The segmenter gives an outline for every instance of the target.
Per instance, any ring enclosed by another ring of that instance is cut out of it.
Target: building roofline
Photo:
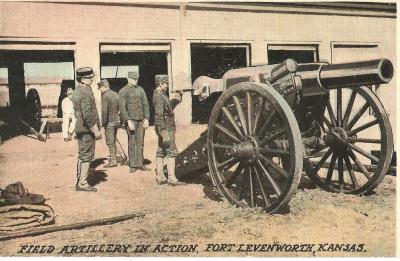
[[[245,2],[229,2],[225,1],[203,2],[173,2],[159,1],[151,2],[124,0],[94,0],[90,1],[86,0],[26,0],[17,2],[44,3],[66,4],[73,5],[100,5],[115,6],[138,7],[164,8],[169,9],[176,9],[183,8],[187,10],[204,10],[221,11],[244,12],[267,13],[287,13],[298,14],[321,15],[350,16],[378,17],[387,18],[396,18],[397,7],[396,2]]]

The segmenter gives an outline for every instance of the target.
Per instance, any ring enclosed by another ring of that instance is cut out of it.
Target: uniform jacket
[[[155,111],[155,127],[161,130],[164,129],[171,128],[175,128],[174,114],[173,111],[174,105],[175,105],[180,102],[178,101],[177,101],[173,104],[169,99],[165,92],[159,89],[156,89],[153,94],[153,104]]]
[[[112,123],[117,122],[119,121],[119,117],[118,113],[119,109],[119,95],[115,92],[109,89],[110,90],[108,90],[102,94],[102,126],[106,127],[108,123]]]
[[[128,120],[134,120],[139,121],[145,119],[149,119],[150,115],[149,106],[147,97],[142,87],[138,86],[133,86],[128,83],[128,84],[123,87],[119,92],[119,107],[122,119],[125,123]]]
[[[94,96],[91,88],[82,84],[78,84],[77,88],[72,95],[72,99],[73,105],[75,112],[76,122],[75,133],[81,133],[90,132],[90,128],[96,125],[100,128],[100,123],[97,110]]]
[[[63,123],[62,127],[63,137],[66,138],[68,137],[68,133],[73,133],[75,129],[76,121],[75,114],[72,101],[69,97],[65,97],[62,101],[62,106],[63,119]]]

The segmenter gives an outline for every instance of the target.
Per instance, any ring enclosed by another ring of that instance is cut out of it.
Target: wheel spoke
[[[345,126],[347,130],[351,130],[352,128],[357,122],[367,109],[369,107],[368,103],[365,103],[363,106],[353,118],[347,126]]]
[[[348,105],[343,118],[342,125],[345,126],[347,125],[353,106],[357,93],[355,90],[352,90],[352,92],[349,100]]]
[[[280,129],[274,130],[274,133],[270,136],[266,136],[262,139],[260,143],[261,145],[262,146],[266,144],[267,142],[276,138],[286,132],[287,131],[283,128],[278,128]]]
[[[260,153],[268,155],[281,157],[282,156],[287,156],[289,155],[289,151],[285,150],[278,149],[264,148],[260,148],[259,150],[259,154]]]
[[[231,132],[225,128],[221,126],[221,125],[217,123],[216,125],[215,123],[215,127],[225,134],[229,137],[237,142],[240,142],[239,138],[238,138]]]
[[[254,194],[253,185],[252,176],[251,167],[249,167],[249,175],[250,191],[251,206],[253,209],[254,205]]]
[[[237,178],[240,174],[240,172],[241,174],[244,167],[241,165],[243,164],[239,164],[234,172],[226,183],[225,185],[227,188],[231,187],[234,182],[235,182]]]
[[[243,139],[243,135],[240,129],[240,128],[237,124],[232,115],[226,107],[222,107],[222,110],[225,115],[241,139],[242,137]]]
[[[235,158],[229,158],[229,159],[221,163],[217,164],[218,169],[219,168],[223,168],[226,169],[226,167],[232,167],[238,160]]]
[[[231,149],[235,146],[223,144],[214,143],[216,144],[212,144],[213,148],[220,149]]]
[[[277,164],[275,163],[270,159],[260,154],[259,153],[259,158],[261,158],[264,162],[275,170],[279,172],[279,173],[287,178],[289,177],[289,174],[282,168]]]
[[[330,123],[331,122],[333,126],[336,126],[336,119],[334,115],[332,107],[329,101],[329,99],[327,103],[327,108],[330,119]]]
[[[257,128],[259,123],[259,119],[260,119],[263,113],[264,101],[264,100],[261,96],[259,106],[259,111],[257,115],[256,116],[254,123],[253,131],[252,132],[253,134],[256,133]]]
[[[272,186],[275,191],[275,192],[279,197],[282,193],[281,190],[278,185],[265,168],[259,159],[257,159],[257,162],[263,173],[265,175],[269,182]]]
[[[265,202],[267,206],[271,204],[271,202],[268,195],[265,192],[262,184],[257,170],[255,166],[253,168],[255,174],[261,191]]]
[[[330,147],[329,149],[324,155],[321,159],[314,167],[311,171],[310,174],[311,176],[315,176],[316,174],[332,153],[332,149]]]
[[[323,119],[323,121],[326,125],[328,129],[332,129],[333,126],[332,125],[326,117],[325,116],[321,119]]]
[[[370,179],[371,177],[371,175],[361,162],[359,161],[357,157],[352,150],[349,149],[348,152],[350,157],[357,166],[362,173],[364,174],[367,179]]]
[[[359,127],[355,129],[350,131],[348,135],[351,136],[352,136],[357,133],[362,131],[375,125],[378,124],[378,119],[376,119]]]
[[[271,114],[268,115],[268,117],[265,122],[262,126],[256,133],[258,136],[261,136],[266,130],[268,126],[275,116],[276,112],[277,111],[272,111]]]
[[[349,173],[350,178],[356,190],[357,189],[359,188],[358,182],[354,174],[354,171],[348,155],[346,154],[345,153],[344,159],[346,167]]]
[[[339,187],[340,192],[342,189],[342,187],[344,183],[344,176],[343,178],[344,174],[343,161],[343,157],[342,155],[338,155],[338,171]]]
[[[338,88],[340,89],[337,89],[337,126],[341,126],[342,124],[342,89]]]
[[[314,149],[310,152],[310,156],[315,154],[319,152],[328,147],[329,147],[329,145],[325,145],[327,144],[323,145],[318,148]]]
[[[248,129],[249,135],[252,135],[253,133],[252,120],[253,106],[251,94],[250,92],[246,92],[247,103],[247,107],[248,117],[247,116],[248,122]]]
[[[329,187],[330,184],[332,179],[333,173],[335,166],[337,158],[337,154],[335,153],[333,153],[327,174],[325,181],[325,185]]]
[[[244,112],[243,111],[242,107],[239,100],[236,96],[233,96],[234,103],[242,126],[242,128],[244,131],[245,135],[247,135],[248,134],[247,129],[247,125]]]
[[[238,193],[238,200],[241,200],[243,197],[244,187],[244,183],[243,181],[240,187],[239,185],[239,189],[237,195]],[[245,170],[241,173],[245,173],[246,172]],[[243,180],[243,177],[242,178]]]
[[[362,138],[351,137],[348,139],[350,143],[360,142],[363,143],[373,143],[380,144],[381,142],[381,140],[380,139],[376,139]]]
[[[353,144],[349,143],[348,146],[352,149],[356,151],[364,156],[377,163],[379,163],[379,159],[371,154],[367,152],[359,147]]]
[[[324,133],[327,133],[327,131],[323,123],[322,124],[318,123],[317,123],[320,128],[321,128]]]

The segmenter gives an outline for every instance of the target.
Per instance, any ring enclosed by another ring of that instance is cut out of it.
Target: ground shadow
[[[182,182],[190,184],[199,184],[203,186],[203,191],[206,197],[214,201],[223,201],[223,196],[213,184],[211,179],[209,175],[208,168],[203,170],[195,171],[184,177],[180,178]],[[298,188],[299,190],[310,189],[318,189],[306,175],[302,175]],[[287,206],[283,206],[276,212],[274,214],[284,215],[290,213],[290,205],[285,205]]]
[[[148,159],[144,159],[143,162],[144,165],[148,165],[152,163],[152,161]]]
[[[107,158],[98,158],[94,160],[90,163],[90,168],[94,169],[99,166],[99,165],[104,164],[104,163]]]
[[[97,167],[105,162],[106,158],[97,158],[90,163],[90,168],[94,171],[91,171],[87,179],[87,181],[90,186],[94,186],[102,182],[108,181],[107,180],[107,174],[102,170],[96,170],[96,166]]]
[[[316,186],[310,179],[307,175],[303,174],[301,177],[298,188],[299,190],[310,189],[314,189],[318,188]]]
[[[192,173],[184,178],[179,179],[183,182],[190,184],[201,184],[203,187],[203,191],[206,197],[214,201],[218,202],[223,201],[223,196],[213,184],[208,172],[208,170],[201,170]],[[282,215],[290,213],[290,207],[291,206],[287,205],[282,207],[276,212],[273,214],[280,214]]]
[[[94,172],[90,173],[87,179],[87,181],[90,186],[94,186],[102,182],[108,181],[107,180],[107,175],[104,171],[100,170],[95,170]]]
[[[195,171],[184,177],[180,179],[182,182],[190,184],[199,184],[203,186],[203,191],[206,197],[214,201],[221,201],[223,200],[223,196],[213,184],[208,172],[208,169],[203,170]]]
[[[373,190],[371,191],[370,191],[362,195],[363,196],[371,196],[376,194],[377,193]]]

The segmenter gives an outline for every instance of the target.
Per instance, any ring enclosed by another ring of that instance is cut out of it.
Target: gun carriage
[[[193,85],[194,91],[202,101],[215,93],[222,93],[215,104],[210,117],[207,133],[177,157],[177,171],[181,177],[191,172],[208,166],[213,183],[224,196],[233,204],[243,207],[259,207],[269,213],[275,213],[288,203],[297,189],[303,170],[315,185],[327,191],[362,195],[372,191],[382,180],[389,169],[393,152],[393,136],[387,113],[370,86],[388,83],[393,75],[393,67],[390,61],[385,59],[339,64],[316,63],[298,64],[293,60],[289,59],[280,64],[230,70],[220,79],[212,79],[204,76],[197,78]],[[371,150],[380,152],[372,155]]]

